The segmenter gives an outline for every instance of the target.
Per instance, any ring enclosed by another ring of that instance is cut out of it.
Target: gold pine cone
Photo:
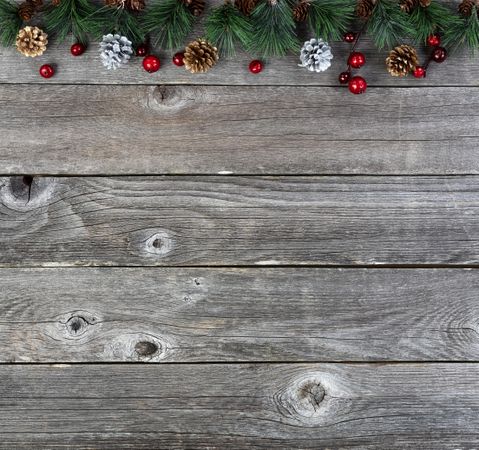
[[[203,39],[198,39],[191,42],[186,46],[184,54],[184,60],[185,68],[192,73],[204,73],[206,72],[215,65],[219,58],[217,48],[213,46],[207,41]]]
[[[459,13],[466,17],[467,17],[471,16],[473,7],[476,3],[474,0],[464,0],[459,4],[458,9]]]
[[[258,2],[258,0],[235,0],[234,4],[235,4],[236,7],[243,15],[248,16],[250,15],[256,6]]]
[[[183,0],[186,5],[193,15],[197,17],[201,15],[204,11],[205,7],[205,0]]]
[[[403,77],[408,75],[408,73],[414,70],[419,63],[418,55],[415,48],[408,45],[404,44],[394,48],[394,49],[389,52],[389,55],[386,59],[386,64],[388,72],[393,76]]]
[[[35,8],[33,4],[32,3],[27,1],[22,3],[18,6],[18,15],[22,20],[26,22],[31,20],[33,17],[35,12]]]
[[[293,17],[294,21],[299,23],[303,22],[307,19],[309,11],[310,5],[309,1],[307,0],[300,0],[300,2],[295,5],[292,10]]]
[[[371,15],[375,5],[375,0],[358,0],[356,6],[356,14],[359,18],[364,19],[368,19]]]
[[[418,4],[418,0],[401,0],[400,3],[400,7],[403,12],[410,14],[412,11]]]
[[[17,50],[25,56],[32,57],[40,56],[46,51],[48,42],[48,35],[39,28],[36,27],[27,26],[19,30],[16,40],[16,46]]]

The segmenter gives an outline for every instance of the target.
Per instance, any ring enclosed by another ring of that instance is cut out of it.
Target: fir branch
[[[68,34],[72,33],[76,40],[85,44],[89,34],[94,34],[95,39],[101,37],[101,33],[98,32],[98,17],[94,17],[97,9],[89,0],[61,0],[57,6],[50,4],[45,13],[44,18],[45,27],[48,33],[54,35],[60,42],[65,40]]]
[[[324,39],[341,40],[344,33],[349,29],[351,21],[354,16],[354,12],[356,0],[312,0],[309,7],[308,18],[309,24],[316,36]]]
[[[205,27],[206,39],[215,45],[222,52],[228,57],[235,55],[235,45],[238,41],[245,48],[250,41],[252,28],[249,22],[233,4],[228,1],[224,5],[214,8],[211,12],[206,21]]]
[[[442,32],[449,27],[451,20],[451,11],[446,7],[433,1],[429,6],[425,7],[418,5],[412,10],[409,16],[409,20],[414,32],[413,37],[416,42],[425,43],[427,40],[428,36],[438,32]]]
[[[401,11],[398,3],[392,0],[377,0],[377,1],[367,22],[367,31],[373,40],[375,44],[379,49],[388,48],[392,48],[404,40],[406,36],[415,34],[406,14]]]
[[[15,42],[18,32],[22,26],[23,20],[19,17],[18,10],[18,6],[8,0],[0,0],[0,44],[4,46],[10,46]]]
[[[479,18],[477,6],[473,5],[470,17],[461,17],[455,16],[456,18],[453,22],[449,24],[445,32],[443,40],[444,45],[452,52],[457,50],[462,47],[468,47],[473,53],[479,46]]]
[[[180,0],[156,0],[148,9],[145,15],[144,26],[146,32],[154,34],[154,43],[170,50],[176,49],[183,46],[186,38],[191,32],[195,20],[194,16],[184,1]]]
[[[105,6],[96,13],[97,21],[96,33],[101,30],[101,34],[110,33],[117,33],[128,38],[135,45],[142,44],[145,40],[146,34],[143,29],[138,13],[131,11],[126,8],[120,8],[112,6]]]
[[[293,19],[291,7],[286,0],[261,0],[251,14],[251,19],[253,27],[252,38],[249,45],[250,51],[261,54],[265,57],[278,56],[283,56],[289,51],[298,51],[299,47],[299,43],[295,31],[295,24]]]

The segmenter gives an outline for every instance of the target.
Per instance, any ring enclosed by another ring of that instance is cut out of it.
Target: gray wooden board
[[[452,264],[457,265],[477,265],[479,261],[479,178],[473,177],[183,177],[62,178],[34,178],[30,187],[21,177],[0,177],[0,265],[5,266],[120,265],[322,265]]]
[[[376,448],[470,449],[479,446],[479,364],[445,364],[394,364],[372,365],[363,364],[215,365],[113,365],[0,366],[0,446],[5,449],[18,448],[150,448],[266,448]]]
[[[394,360],[402,361],[479,360],[477,316],[479,312],[477,301],[479,279],[475,270],[351,269],[278,268],[270,269],[221,269],[74,268],[70,269],[0,269],[0,361],[5,362],[93,362],[138,361],[142,362],[335,361]]]
[[[2,85],[0,93],[0,174],[247,174],[479,174],[477,105],[479,101],[479,88],[371,89],[366,96],[347,96],[339,89],[314,87],[128,86],[60,86]]]

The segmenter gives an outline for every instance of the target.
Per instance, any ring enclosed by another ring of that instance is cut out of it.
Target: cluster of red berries
[[[362,76],[352,76],[352,69],[359,69],[366,63],[366,59],[363,53],[355,50],[357,44],[359,39],[360,33],[355,33],[349,32],[344,35],[343,39],[345,42],[353,44],[347,61],[348,67],[346,71],[340,73],[339,78],[339,82],[342,84],[348,84],[349,91],[354,94],[361,94],[365,92],[367,88],[367,82]]]
[[[445,61],[447,57],[447,52],[445,48],[440,46],[441,42],[441,37],[437,34],[433,34],[427,38],[427,42],[428,46],[432,47],[433,49],[428,61],[424,66],[417,66],[413,72],[413,76],[416,78],[426,78],[427,68],[430,62],[433,61],[437,63],[441,63]]]

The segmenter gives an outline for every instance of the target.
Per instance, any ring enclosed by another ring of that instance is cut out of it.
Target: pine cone
[[[364,19],[368,19],[370,16],[374,8],[375,4],[375,0],[358,0],[356,7],[356,14],[359,18]]]
[[[386,59],[386,63],[388,72],[393,76],[403,77],[415,69],[419,62],[417,53],[415,48],[411,46],[405,44],[396,47],[390,51],[389,55]]]
[[[248,16],[250,15],[256,6],[258,2],[258,0],[235,0],[234,4],[235,4],[236,7],[243,15]]]
[[[310,5],[309,1],[307,0],[302,0],[294,6],[292,10],[293,18],[295,22],[303,22],[307,19],[309,11]]]
[[[192,73],[205,73],[218,62],[218,52],[217,48],[212,46],[210,43],[203,39],[198,39],[193,41],[186,46],[184,54],[184,60],[185,68]]]
[[[471,16],[473,7],[476,3],[474,0],[464,0],[459,4],[458,9],[459,13],[467,17]]]
[[[53,6],[59,6],[61,2],[61,0],[52,0],[52,2],[51,2]]]
[[[431,0],[418,0],[420,6],[425,8],[426,7],[430,6],[431,2]]]
[[[298,66],[307,68],[309,71],[318,73],[327,70],[331,65],[331,61],[333,57],[329,44],[321,39],[312,39],[305,42],[300,53],[300,58],[301,64]]]
[[[47,34],[43,32],[40,28],[36,27],[27,26],[19,30],[16,40],[16,46],[17,50],[25,56],[34,57],[42,55],[45,51],[48,43]]]
[[[183,1],[194,16],[198,17],[199,16],[204,12],[205,6],[205,0],[183,0]]]
[[[119,8],[123,8],[132,11],[142,11],[145,7],[145,0],[105,0],[105,4],[108,6]]]
[[[43,4],[43,0],[27,0],[28,4],[29,3],[36,9],[40,8]]]
[[[31,20],[33,17],[35,12],[35,8],[32,3],[28,2],[22,2],[18,7],[18,15],[22,20],[26,22]]]
[[[103,65],[109,70],[114,69],[114,70],[127,63],[133,54],[132,42],[125,37],[118,34],[108,34],[103,36],[102,42],[100,44],[100,55]]]
[[[400,7],[402,11],[408,14],[412,12],[412,11],[418,4],[418,0],[401,0],[400,3]]]

